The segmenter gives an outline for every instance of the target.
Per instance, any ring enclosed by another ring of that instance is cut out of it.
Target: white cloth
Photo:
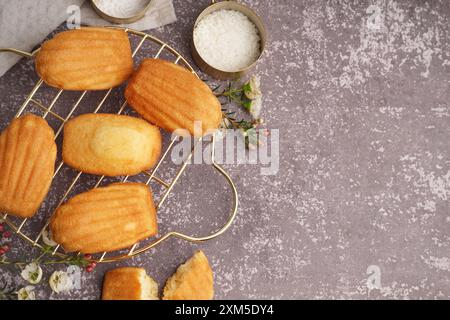
[[[0,48],[14,48],[26,51],[31,51],[33,47],[38,44],[50,33],[66,20],[69,15],[68,8],[73,5],[81,6],[80,16],[81,18],[81,24],[90,25],[110,25],[110,23],[104,20],[97,15],[92,8],[89,1],[79,0],[22,0],[18,1],[0,0]],[[139,30],[146,30],[162,26],[176,21],[172,0],[152,0],[152,4],[144,18],[134,23],[125,26]],[[0,52],[0,77],[19,60],[21,56],[11,53]]]

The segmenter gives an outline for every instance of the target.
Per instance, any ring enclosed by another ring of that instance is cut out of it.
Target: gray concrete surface
[[[292,299],[297,298],[368,299],[450,299],[450,134],[450,3],[446,1],[247,1],[265,20],[270,36],[267,52],[255,72],[261,75],[264,94],[263,116],[269,129],[280,129],[280,170],[276,176],[262,176],[258,165],[225,165],[238,187],[241,200],[237,219],[229,232],[217,239],[198,245],[173,239],[131,261],[101,265],[91,274],[83,273],[81,289],[58,295],[52,293],[45,280],[35,288],[39,299],[99,299],[102,279],[105,270],[124,265],[142,266],[162,285],[178,265],[199,248],[205,251],[214,269],[216,299]],[[211,168],[193,165],[158,216],[162,231],[174,228],[200,233],[220,224],[229,209],[230,194]],[[32,61],[22,60],[0,79],[0,129],[4,129],[37,79]],[[168,42],[190,59],[189,44],[193,22],[207,1],[174,1],[179,22],[149,32]],[[36,229],[56,205],[58,192],[74,173],[67,169],[38,215],[28,228]],[[30,246],[14,237],[11,258],[30,259]],[[18,286],[26,285],[15,268],[2,266],[0,277]],[[113,112],[123,98],[119,91],[107,103],[104,110]],[[96,180],[86,176],[75,192],[86,190]],[[95,94],[88,96],[83,105],[86,111],[97,101]],[[371,289],[366,285],[378,275],[380,287]],[[56,108],[67,114],[70,97]],[[62,266],[44,268],[46,280],[54,269],[62,270]],[[49,102],[55,91],[49,90],[40,99]],[[167,168],[164,175],[168,177],[174,172]]]

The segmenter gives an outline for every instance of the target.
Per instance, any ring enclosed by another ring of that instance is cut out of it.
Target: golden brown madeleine
[[[163,300],[212,300],[214,296],[213,277],[213,273],[206,256],[202,251],[197,251],[187,262],[183,264],[177,269],[176,273],[169,278],[166,283],[163,294]]]
[[[102,296],[102,300],[158,300],[158,284],[150,277],[146,273],[145,269],[136,267],[123,267],[108,271],[105,275],[103,285]]]
[[[208,86],[188,70],[173,63],[157,59],[144,59],[131,78],[125,92],[125,97],[130,105],[147,120],[171,132],[179,128],[188,130],[190,134],[194,136],[194,121],[201,121],[201,126],[195,136],[202,136],[209,130],[216,130],[219,126],[222,119],[221,104]]]
[[[25,218],[32,217],[36,212],[47,194],[53,178],[57,149],[54,139],[54,131],[43,118],[34,115],[28,114],[15,119],[11,123],[0,135],[0,212],[5,212],[11,215]]]
[[[57,34],[54,38],[43,43],[41,48],[36,57],[36,69],[41,78],[49,85],[67,90],[98,90],[107,89],[119,85],[129,78],[133,71],[133,63],[130,44],[127,34],[124,30],[104,28],[82,27],[84,28],[65,31]]]
[[[149,187],[140,183],[116,183],[108,186],[94,189],[77,195],[57,209],[51,220],[50,226],[54,240],[61,245],[68,252],[96,253],[106,251],[111,251],[129,247],[135,243],[156,234],[157,232],[156,210]]]
[[[87,173],[110,176],[123,175],[134,175],[154,166],[160,157],[162,143],[159,128],[150,124],[145,120],[130,116],[107,114],[85,114],[72,119],[65,124],[62,155],[64,162],[70,166]]]

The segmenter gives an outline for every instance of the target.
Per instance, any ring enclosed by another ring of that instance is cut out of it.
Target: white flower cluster
[[[60,271],[56,271],[49,277],[49,284],[52,290],[57,294],[63,292],[71,290],[74,286],[74,281],[72,277],[68,272]],[[22,278],[31,284],[35,285],[40,283],[43,275],[43,271],[40,265],[36,262],[31,262],[22,270],[21,275]],[[34,286],[27,286],[17,291],[18,300],[35,300]],[[46,229],[43,231],[42,238],[44,243],[49,246],[52,247],[56,246],[57,244],[52,238],[51,232]]]
[[[74,280],[67,272],[61,271],[56,271],[49,277],[49,284],[52,290],[57,294],[63,292],[70,291],[74,286]],[[42,279],[43,272],[41,267],[35,261],[25,266],[21,273],[22,278],[31,284],[38,284]],[[18,300],[35,300],[34,286],[27,286],[17,291]]]

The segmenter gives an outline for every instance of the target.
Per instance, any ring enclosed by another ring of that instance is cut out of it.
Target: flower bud
[[[262,95],[260,87],[260,78],[257,76],[252,76],[248,82],[243,86],[243,90],[246,97],[251,100],[255,100],[256,99]]]

